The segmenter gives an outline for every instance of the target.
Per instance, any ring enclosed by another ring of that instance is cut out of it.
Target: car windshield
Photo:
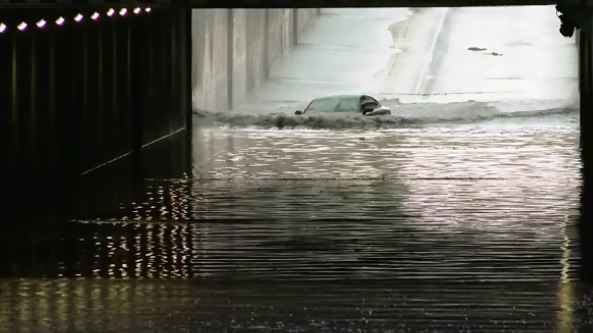
[[[359,96],[333,96],[331,97],[326,97],[313,100],[309,105],[306,110],[306,112],[360,112]]]

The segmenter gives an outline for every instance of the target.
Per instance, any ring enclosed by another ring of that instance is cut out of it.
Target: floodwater
[[[110,176],[109,172],[82,181],[66,207],[52,218],[33,214],[4,233],[0,312],[0,330],[24,332],[116,331],[121,332],[236,331],[540,331],[579,332],[592,329],[593,292],[583,275],[591,254],[582,250],[583,239],[580,196],[581,180],[578,141],[578,112],[568,108],[561,112],[529,117],[496,117],[486,120],[437,122],[390,127],[339,129],[326,128],[200,125],[196,117],[190,161],[184,154],[182,139],[152,148],[132,178]]]
[[[79,179],[71,188],[47,189],[45,196],[32,201],[0,227],[0,332],[220,332],[224,331],[359,332],[453,331],[584,332],[593,330],[593,314],[591,214],[584,205],[577,107],[562,100],[467,101],[464,94],[462,101],[403,102],[390,96],[381,100],[393,109],[393,115],[370,118],[348,115],[293,116],[297,100],[254,112],[196,113],[191,141],[181,134],[149,147],[139,159],[121,161]],[[445,84],[421,82],[422,93]]]

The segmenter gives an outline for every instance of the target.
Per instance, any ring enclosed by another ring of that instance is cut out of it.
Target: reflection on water
[[[240,270],[242,279],[250,277],[339,278],[444,279],[532,281],[568,277],[574,273],[570,266],[579,251],[574,251],[575,223],[578,212],[579,160],[576,131],[571,121],[548,120],[530,122],[488,123],[377,131],[266,130],[254,128],[200,128],[194,137],[195,181],[192,191],[195,195],[192,220],[210,222],[193,224],[201,242],[193,244],[203,253],[195,263],[193,271],[203,275],[239,276],[232,273]]]
[[[155,177],[147,171],[139,182],[114,181],[110,186],[100,182],[84,192],[80,208],[65,226],[60,222],[39,227],[37,221],[21,233],[29,238],[33,229],[39,249],[33,266],[16,260],[6,272],[34,276],[83,276],[252,279],[362,279],[504,281],[570,281],[578,271],[577,219],[579,206],[580,166],[576,126],[573,117],[549,117],[522,121],[493,121],[371,131],[295,130],[215,127],[196,127],[193,140],[193,171],[191,176]],[[30,243],[17,242],[27,253]]]
[[[80,255],[60,261],[56,271],[42,273],[48,276],[181,277],[239,279],[368,279],[484,281],[570,281],[578,271],[577,227],[580,178],[576,128],[570,119],[540,121],[451,125],[371,131],[293,130],[246,128],[197,127],[193,139],[193,176],[177,178],[151,178],[148,174],[124,200],[84,210],[86,214],[72,219],[68,229],[74,235],[82,233],[87,237],[72,246]],[[68,236],[57,242],[69,242]]]
[[[571,331],[591,326],[591,291],[579,282],[583,257],[579,237],[579,191],[581,184],[577,121],[574,115],[554,114],[531,119],[504,119],[375,130],[264,129],[255,127],[196,126],[193,138],[191,173],[184,166],[165,168],[166,148],[149,158],[159,171],[143,169],[140,177],[99,177],[80,186],[77,200],[70,202],[68,217],[31,216],[3,228],[1,274],[6,277],[28,277],[34,279],[0,281],[3,328],[19,331],[67,331],[79,325],[91,331],[103,325],[125,331],[141,328],[153,331],[172,326],[175,330],[190,330],[197,327],[312,330],[327,331],[353,321],[355,327],[412,329],[450,326],[459,329],[498,328]],[[71,320],[70,313],[86,314]],[[68,279],[34,280],[39,277]],[[110,320],[104,323],[100,312]]]
[[[592,326],[593,292],[585,287],[575,291],[576,296],[564,304],[558,304],[552,292],[557,286],[548,283],[518,284],[500,284],[494,289],[491,285],[475,284],[387,284],[338,282],[309,284],[263,283],[245,283],[239,284],[180,281],[135,281],[84,279],[0,281],[2,296],[0,303],[0,330],[8,332],[184,332],[205,331],[210,332],[233,331],[308,331],[323,332],[346,331],[379,332],[389,331],[467,331],[576,332],[589,332]]]

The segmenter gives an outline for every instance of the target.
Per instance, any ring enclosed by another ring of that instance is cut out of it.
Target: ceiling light
[[[28,26],[26,22],[24,22],[24,21],[20,23],[17,27],[18,30],[21,31],[22,31],[26,30],[27,26]]]

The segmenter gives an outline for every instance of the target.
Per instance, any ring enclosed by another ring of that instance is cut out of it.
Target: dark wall
[[[0,10],[0,22],[7,24],[8,30],[0,35],[0,112],[3,177],[16,186],[25,183],[42,184],[48,181],[70,179],[119,157],[131,155],[155,140],[186,128],[190,104],[188,41],[190,11],[185,9],[154,9],[136,16],[130,7],[126,16],[115,15],[107,18],[104,8],[96,10],[102,15],[98,21],[91,20],[92,8],[79,11],[85,16],[82,22],[76,24],[73,19],[78,12],[69,10]],[[16,26],[21,20],[29,23],[26,32],[17,31]],[[40,29],[34,25],[41,17],[47,21],[47,27]],[[67,21],[63,26],[58,26],[54,21],[62,15]]]
[[[593,31],[580,30],[578,35],[579,49],[579,79],[580,101],[580,144],[582,164],[582,179],[580,221],[578,225],[579,229],[581,253],[581,279],[593,284],[593,170],[593,84]]]

